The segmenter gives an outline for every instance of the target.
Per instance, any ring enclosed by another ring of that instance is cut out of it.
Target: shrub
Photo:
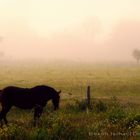
[[[140,125],[140,114],[137,114],[131,117],[127,118],[125,126],[125,129],[131,130],[135,128],[139,125]]]

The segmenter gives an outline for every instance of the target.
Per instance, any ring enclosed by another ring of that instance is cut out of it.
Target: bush
[[[131,130],[135,128],[139,125],[140,125],[140,114],[137,114],[131,117],[127,118],[126,122],[125,129]]]

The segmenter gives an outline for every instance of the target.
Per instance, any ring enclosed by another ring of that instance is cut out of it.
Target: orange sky
[[[85,60],[89,61],[94,60],[126,60],[131,59],[131,54],[132,50],[139,47],[140,23],[140,7],[139,9],[140,1],[138,0],[70,0],[72,1],[64,0],[23,0],[25,1],[17,0],[0,0],[0,16],[1,20],[0,25],[0,36],[4,37],[0,44],[1,50],[5,52],[6,57],[11,56],[15,58],[31,58],[60,59]]]

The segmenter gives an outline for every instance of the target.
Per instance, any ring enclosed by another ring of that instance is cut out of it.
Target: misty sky
[[[5,57],[20,58],[20,59],[25,58],[27,59],[32,58],[42,58],[47,60],[52,59],[60,59],[73,60],[84,61],[82,60],[91,61],[118,60],[122,60],[124,61],[133,59],[132,56],[132,51],[136,48],[140,49],[140,0],[50,0],[0,0],[0,35],[2,38],[0,44],[0,50],[5,52]]]

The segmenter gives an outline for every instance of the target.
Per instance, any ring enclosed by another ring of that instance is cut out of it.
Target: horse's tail
[[[2,99],[2,90],[0,90],[0,103]]]

